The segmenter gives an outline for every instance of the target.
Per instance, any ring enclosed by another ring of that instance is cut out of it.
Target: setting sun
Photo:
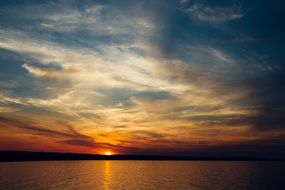
[[[114,154],[110,151],[107,151],[103,154],[107,156],[113,155]]]

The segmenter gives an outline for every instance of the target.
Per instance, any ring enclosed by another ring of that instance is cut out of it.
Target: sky
[[[73,0],[27,1],[21,0],[9,1],[1,0],[0,6],[0,150],[13,150],[90,153],[99,154],[109,151],[118,154],[208,155],[265,155],[276,156],[285,151],[285,56],[284,52],[285,14],[283,10],[285,3],[281,1],[239,0],[149,0],[99,1],[85,0],[77,1]]]

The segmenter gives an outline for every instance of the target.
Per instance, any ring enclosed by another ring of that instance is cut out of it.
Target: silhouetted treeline
[[[0,161],[4,162],[13,161],[48,161],[59,160],[57,161],[64,160],[175,160],[180,161],[187,160],[192,161],[190,160],[209,161],[211,160],[216,161],[260,161],[275,160],[279,159],[272,159],[257,157],[191,157],[171,156],[149,155],[113,155],[109,156],[103,155],[87,154],[65,153],[42,152],[34,152],[14,151],[0,151]]]

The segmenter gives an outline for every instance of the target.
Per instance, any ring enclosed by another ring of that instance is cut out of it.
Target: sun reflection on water
[[[110,189],[111,177],[111,165],[110,161],[104,161],[104,173],[103,188],[105,190],[110,190],[111,188]]]

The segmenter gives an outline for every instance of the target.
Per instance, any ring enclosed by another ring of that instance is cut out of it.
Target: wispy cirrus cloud
[[[199,21],[211,23],[223,23],[239,19],[241,19],[245,14],[239,6],[225,7],[227,6],[221,7],[223,6],[208,6],[201,4],[193,4],[189,9],[188,7],[185,11],[189,14],[190,17]]]
[[[157,129],[155,125],[164,125],[169,129],[173,123],[169,122],[170,117],[178,125],[189,125],[192,131],[202,123],[208,123],[224,120],[234,114],[242,114],[246,115],[254,113],[254,109],[249,111],[247,107],[235,107],[231,102],[244,97],[248,92],[244,89],[239,88],[233,77],[233,82],[226,81],[225,78],[230,77],[230,69],[227,73],[213,72],[218,68],[241,67],[234,58],[218,49],[200,46],[190,46],[188,55],[193,60],[189,63],[180,59],[167,59],[162,56],[156,56],[144,57],[139,54],[130,51],[127,46],[121,45],[119,49],[113,46],[101,45],[106,49],[100,52],[86,48],[78,50],[55,43],[34,39],[26,35],[9,32],[9,40],[2,39],[1,47],[25,55],[26,62],[21,66],[37,80],[43,81],[43,88],[53,93],[54,98],[11,98],[25,107],[30,106],[35,109],[44,108],[65,115],[76,123],[80,121],[80,126],[86,126],[98,127],[101,133],[118,125],[125,125],[132,126],[133,130],[142,127],[145,135],[152,130],[157,130],[166,136],[171,135]],[[131,130],[123,137],[131,138],[140,134]],[[112,143],[119,144],[123,139],[119,137]],[[235,94],[227,92],[236,88],[239,92]],[[224,98],[220,99],[218,94],[223,94]],[[151,140],[146,135],[145,141]],[[184,133],[182,138],[187,139]],[[196,120],[195,115],[201,119]],[[144,51],[152,51],[151,48]],[[208,64],[214,64],[215,68]],[[71,143],[76,141],[66,141]]]
[[[37,133],[41,135],[59,138],[71,138],[86,139],[90,139],[92,138],[82,134],[81,134],[74,130],[74,128],[66,124],[63,126],[68,130],[65,132],[61,131],[57,129],[49,129],[37,126],[38,125],[34,124],[31,123],[35,121],[24,120],[22,119],[23,120],[12,118],[4,117],[0,117],[0,122],[2,126],[16,128],[30,131],[34,133]]]

